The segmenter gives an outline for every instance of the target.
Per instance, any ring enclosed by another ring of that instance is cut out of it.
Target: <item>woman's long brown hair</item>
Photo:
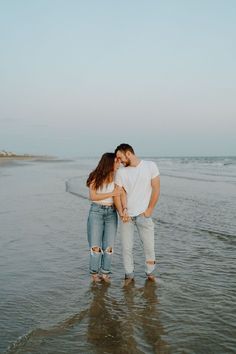
[[[89,187],[93,182],[93,185],[96,190],[100,187],[106,182],[110,183],[109,182],[110,179],[114,170],[114,164],[115,156],[117,156],[113,153],[104,153],[101,158],[96,168],[90,173],[86,183],[87,187]]]

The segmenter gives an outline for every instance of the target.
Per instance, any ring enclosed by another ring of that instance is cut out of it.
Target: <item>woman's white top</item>
[[[103,184],[103,186],[98,188],[96,192],[98,193],[96,194],[105,193],[111,193],[113,191],[114,187],[115,186],[114,181],[108,184]],[[113,204],[113,199],[112,197],[108,197],[110,198],[106,198],[98,201],[93,201],[94,203],[103,204],[103,205],[105,204],[109,205]]]

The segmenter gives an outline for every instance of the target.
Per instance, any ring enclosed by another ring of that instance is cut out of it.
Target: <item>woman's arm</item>
[[[95,201],[99,201],[107,198],[119,196],[121,192],[120,193],[119,188],[115,187],[112,192],[106,193],[97,193],[96,189],[94,189],[92,185],[90,185],[89,190],[89,194],[90,200]]]

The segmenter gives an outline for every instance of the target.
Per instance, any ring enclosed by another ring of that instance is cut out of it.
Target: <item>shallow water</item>
[[[111,285],[91,285],[88,274],[88,249],[86,237],[86,220],[90,203],[87,198],[87,190],[84,184],[88,173],[98,161],[84,158],[75,160],[41,161],[36,162],[22,161],[0,167],[0,223],[1,227],[0,250],[0,353],[20,353],[198,353],[236,353],[236,221],[235,217],[236,203],[236,158],[151,158],[158,163],[161,174],[161,197],[153,216],[155,225],[158,278],[158,284],[146,282],[143,270],[144,260],[140,242],[137,235],[135,247],[136,271],[135,283],[127,288],[122,287],[123,271],[120,248],[119,233],[117,238]]]

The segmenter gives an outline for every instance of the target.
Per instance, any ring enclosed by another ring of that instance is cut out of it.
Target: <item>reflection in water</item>
[[[164,334],[164,330],[159,319],[159,315],[157,307],[158,301],[156,293],[157,288],[155,284],[147,280],[143,288],[136,288],[134,284],[130,284],[128,287],[124,287],[122,291],[123,297],[119,302],[113,298],[108,293],[109,285],[106,284],[92,285],[91,290],[93,297],[88,314],[88,325],[87,338],[88,342],[92,347],[93,353],[120,353],[124,354],[154,353],[171,353],[167,344],[162,338]]]
[[[118,303],[115,300],[111,301],[111,298],[108,297],[107,291],[110,285],[106,283],[101,284],[93,284],[91,287],[91,291],[93,295],[88,315],[89,319],[87,335],[87,339],[90,344],[94,347],[93,349],[95,353],[116,353],[116,348],[119,347],[122,342],[122,338],[121,323],[119,319],[115,315],[113,309],[114,308],[118,307]]]
[[[142,310],[140,311],[140,315],[139,317],[141,321],[143,333],[145,337],[147,343],[149,343],[151,348],[152,348],[154,353],[170,353],[169,347],[166,342],[162,338],[165,333],[164,328],[161,323],[159,317],[158,306],[157,308],[158,300],[156,294],[156,285],[146,279],[145,285],[143,291],[143,298],[146,303]]]
[[[47,329],[38,328],[33,330],[19,340],[9,348],[7,354],[22,354],[29,353],[40,354],[43,352],[50,354],[54,354],[57,347],[56,353],[68,353],[72,354],[83,353],[91,353],[101,354],[108,353],[117,354],[115,353],[130,354],[153,353],[164,354],[171,353],[167,344],[163,339],[164,329],[160,322],[158,309],[157,288],[155,284],[147,280],[142,288],[136,288],[134,282],[127,287],[114,289],[108,283],[92,284],[90,289],[85,295],[91,299],[89,307],[70,317]],[[115,289],[115,297],[111,294]]]
[[[124,295],[127,308],[128,320],[129,325],[132,330],[134,338],[136,338],[142,353],[153,353],[164,354],[170,353],[170,349],[167,343],[163,340],[164,330],[159,318],[157,291],[157,285],[154,283],[146,280],[144,287],[136,289],[133,283],[131,286],[124,288]]]

